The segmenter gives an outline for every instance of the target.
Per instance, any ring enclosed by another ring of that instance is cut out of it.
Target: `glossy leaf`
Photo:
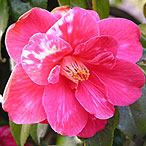
[[[43,138],[45,135],[48,129],[48,124],[43,124],[37,123],[39,124],[33,124],[32,127],[30,134],[32,138],[35,142],[36,144],[40,144],[41,138]]]
[[[21,146],[24,146],[25,142],[26,144],[27,139],[29,136],[31,128],[31,124],[23,124],[21,128],[20,136],[20,140]]]
[[[143,7],[143,10],[145,18],[146,18],[146,2]]]
[[[87,1],[88,0],[58,0],[58,1],[61,6],[66,5],[68,5],[73,8],[74,7],[80,7],[86,9],[87,5],[86,7]]]
[[[10,11],[11,9],[11,14],[14,20],[17,21],[18,18],[23,14],[29,10],[34,7],[38,7],[42,8],[47,9],[47,0],[36,0],[38,1],[34,0],[29,0],[25,1],[19,0],[10,0],[10,4],[11,8]]]
[[[128,107],[121,107],[119,108],[120,116],[120,121],[119,123],[118,128],[126,134],[132,139],[133,139],[135,135],[139,137],[143,137],[146,133],[146,121],[145,123],[146,119],[146,84],[142,89],[142,97],[137,101],[133,104]]]
[[[139,66],[143,71],[146,77],[146,55],[144,55],[137,64],[139,65]],[[146,82],[145,83],[146,85]]]
[[[16,142],[17,145],[20,146],[21,146],[20,137],[21,129],[22,125],[20,123],[19,125],[14,123],[10,120],[9,119],[9,123],[11,131],[13,137]]]
[[[8,7],[7,0],[0,0],[0,59],[1,57],[1,39],[4,32],[7,26],[9,16],[8,11]]]
[[[42,8],[47,9],[47,0],[28,0],[30,1],[30,5],[33,7],[38,7]]]
[[[39,144],[41,139],[41,137],[42,139],[45,135],[48,129],[48,124],[42,124],[38,123],[37,128],[37,139]]]
[[[140,41],[143,47],[143,56],[146,55],[146,39],[142,34],[141,37]]]
[[[92,2],[93,10],[94,10],[99,14],[100,18],[100,19],[107,18],[109,15],[109,9],[110,11],[109,6],[109,0],[92,0]]]
[[[30,133],[31,128],[31,124],[22,124],[24,125],[20,124],[16,124],[14,123],[10,120],[9,119],[9,123],[12,135],[13,135],[14,139],[15,140],[17,145],[20,146],[24,146],[24,144],[25,144]]]
[[[87,139],[83,139],[84,143],[85,146],[112,146],[113,143],[114,131],[118,124],[119,120],[119,112],[117,107],[116,110],[114,117],[112,117],[112,118],[108,120],[106,127],[105,126],[104,130],[97,132],[95,136],[92,137]]]
[[[70,7],[70,0],[58,0],[58,2],[60,6],[69,5]]]
[[[136,127],[134,119],[133,119],[131,111],[129,106],[125,106],[127,107],[119,107],[120,117],[119,123],[117,127],[119,129],[127,135],[132,139],[133,139],[135,134],[136,134]]]
[[[38,143],[37,138],[37,125],[39,124],[33,124],[31,129],[30,134],[33,140],[36,144]]]
[[[57,139],[56,145],[59,146],[81,146],[82,144],[82,142],[76,137],[72,137],[59,135],[58,134]]]
[[[144,37],[146,37],[146,24],[140,24],[139,27],[141,32]]]
[[[143,47],[143,56],[146,55],[146,24],[140,24],[139,26],[141,33],[141,40],[140,41]]]

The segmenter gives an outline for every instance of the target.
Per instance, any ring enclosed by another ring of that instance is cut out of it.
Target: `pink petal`
[[[60,67],[59,65],[56,65],[50,72],[48,79],[48,82],[54,84],[58,82],[59,81]]]
[[[91,10],[87,10],[89,14],[93,17],[94,17],[95,20],[98,21],[100,20],[98,13],[94,12],[96,11]]]
[[[47,114],[47,118],[50,125],[55,131],[63,135],[73,136],[78,134],[84,127],[86,125],[88,116],[87,112],[83,109],[76,99],[74,95],[74,90],[71,89],[68,84],[69,80],[68,80],[62,76],[60,76],[60,79],[58,83],[54,84],[49,84],[45,87],[43,99],[43,103],[45,110]]]
[[[134,103],[136,100],[140,98],[142,93],[140,88],[143,86],[144,86],[145,80],[144,74],[143,73],[140,68],[136,65],[127,61],[119,59],[116,64],[113,70],[100,70],[102,69],[97,70],[97,67],[95,70],[97,74],[106,86],[108,93],[109,101],[115,105],[124,106]]]
[[[96,19],[93,17],[91,17],[91,14],[86,10],[79,8],[76,7],[69,11],[65,16],[60,19],[51,27],[47,33],[49,34],[53,34],[61,38],[70,43],[73,48],[74,48],[79,44],[86,41],[91,38],[98,35],[98,29]]]
[[[36,123],[44,120],[45,118],[46,120],[46,114],[42,105],[42,99],[44,88],[44,86],[40,86],[31,81],[30,79],[24,71],[21,65],[17,65],[14,70],[7,84],[4,94],[3,109],[9,113],[9,116],[12,121],[18,124],[23,124]]]
[[[87,62],[91,64],[96,65],[103,67],[107,67],[108,68],[113,67],[113,66],[115,62],[115,58],[117,54],[118,47],[118,43],[117,40],[110,36],[103,36],[99,37],[96,37],[92,38],[84,43],[79,44],[75,49],[74,54],[77,57],[83,60],[85,61],[83,62]]]
[[[57,7],[51,11],[52,14],[58,19],[59,19],[65,15],[69,10],[70,10],[72,9],[68,6],[59,6],[61,7]]]
[[[141,45],[139,41],[141,36],[140,33],[140,31],[137,25],[130,21],[122,18],[109,18],[107,19],[103,19],[105,20],[98,21],[99,31],[100,29],[100,35],[110,35],[114,37],[118,40],[119,46],[117,57],[134,63],[138,61],[142,55],[142,50],[143,50]]]
[[[39,32],[44,33],[58,20],[52,14],[45,10],[40,8],[34,8],[32,9],[24,14],[25,15],[22,15],[16,23],[11,25],[7,31],[6,38],[6,42],[7,50],[10,56],[18,63],[20,62],[21,55],[23,47],[27,44],[29,40],[32,35]]]
[[[71,46],[68,43],[61,39],[55,36],[47,34],[39,34],[41,33],[37,34],[32,37],[31,38],[28,44],[28,45],[25,46],[22,53],[22,65],[25,71],[32,80],[36,83],[42,85],[48,84],[48,80],[49,74],[51,70],[60,60],[65,55],[71,52],[72,50]]]
[[[107,120],[102,120],[97,118],[92,115],[89,114],[87,123],[83,130],[77,135],[80,137],[88,138],[93,136],[97,133],[96,132],[103,130],[106,124],[107,124]]]
[[[89,79],[86,81],[81,82],[78,86],[77,92],[75,94],[76,97],[79,102],[89,113],[94,115],[96,117],[100,119],[107,119],[113,116],[114,112],[114,106],[110,103],[108,101],[106,95],[105,87],[104,86],[100,81],[96,75],[92,72],[91,71]]]

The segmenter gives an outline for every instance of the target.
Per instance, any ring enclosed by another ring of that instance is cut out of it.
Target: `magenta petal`
[[[47,30],[58,20],[52,14],[45,10],[40,8],[34,8],[27,12],[19,18],[19,19],[15,24],[11,25],[7,31],[6,38],[6,42],[7,50],[10,56],[18,63],[20,62],[21,55],[23,47],[27,44],[29,40],[32,35],[39,32],[43,33],[47,32]]]
[[[86,41],[91,38],[98,35],[98,31],[97,22],[95,18],[90,16],[92,15],[86,10],[79,8],[76,7],[71,10],[63,17],[59,20],[51,27],[47,33],[56,35],[57,36],[63,39],[71,44],[72,47],[74,48],[79,44]]]
[[[60,66],[58,65],[56,65],[50,72],[48,79],[48,82],[54,84],[58,82],[59,80],[60,70]]]
[[[22,65],[25,71],[32,80],[36,83],[41,85],[45,85],[48,84],[48,80],[49,74],[51,70],[60,60],[65,55],[71,52],[72,50],[71,46],[68,43],[61,39],[55,36],[47,34],[43,34],[39,33],[30,38],[29,44],[25,46],[22,53],[22,59],[21,57],[22,63]]]
[[[141,36],[140,33],[140,31],[137,25],[130,21],[122,18],[109,18],[107,19],[106,19],[99,21],[98,22],[100,33],[101,37],[103,35],[110,35],[114,37],[118,40],[119,46],[117,57],[121,59],[123,59],[134,63],[138,61],[142,55],[142,51],[143,51],[141,44],[139,41]]]
[[[100,20],[98,13],[92,10],[87,10],[89,14],[93,17],[95,17],[93,18],[97,21],[96,22]]]
[[[128,105],[133,103],[140,98],[142,93],[141,91],[141,87],[144,86],[145,81],[145,77],[141,69],[136,65],[130,62],[123,60],[118,59],[116,64],[113,70],[99,70],[95,69],[95,71],[100,78],[104,83],[106,88],[107,88],[108,93],[109,101],[115,105],[124,106]]]
[[[107,120],[102,120],[97,118],[92,115],[89,114],[87,123],[83,130],[77,135],[77,136],[86,138],[94,136],[96,133],[97,132],[104,129],[105,125],[107,124]]]
[[[23,124],[36,123],[44,120],[45,118],[46,120],[46,114],[42,105],[42,99],[44,88],[44,86],[40,86],[31,81],[30,79],[24,71],[21,65],[17,65],[14,70],[7,84],[4,94],[3,109],[9,113],[9,116],[12,121],[18,124]]]
[[[17,145],[11,133],[10,127],[8,126],[2,126],[4,127],[0,127],[0,146],[17,146]]]
[[[114,107],[110,102],[109,103],[105,94],[106,93],[104,85],[102,84],[96,75],[92,72],[90,75],[89,79],[86,81],[81,82],[78,86],[78,90],[75,94],[76,97],[79,102],[89,113],[94,115],[96,117],[100,119],[107,119],[113,116],[114,112]]]
[[[73,136],[76,135],[83,129],[87,122],[88,114],[78,102],[75,97],[74,94],[74,90],[71,89],[68,84],[69,80],[65,79],[64,77],[60,76],[60,79],[58,83],[54,84],[49,84],[45,87],[43,99],[43,103],[45,110],[47,114],[47,118],[50,125],[55,131],[63,135]]]
[[[59,19],[65,15],[69,10],[70,10],[72,9],[68,6],[60,6],[58,7],[57,7],[51,11],[52,14],[58,19]]]
[[[113,66],[115,62],[115,58],[117,54],[118,47],[118,43],[117,40],[110,36],[103,36],[99,37],[96,37],[92,38],[84,43],[79,44],[75,49],[74,54],[77,57],[84,60],[84,62],[91,63],[89,64],[97,65],[103,67],[109,68],[113,67]]]

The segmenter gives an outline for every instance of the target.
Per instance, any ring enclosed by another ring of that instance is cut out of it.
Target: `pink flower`
[[[38,8],[33,9],[21,16],[17,22],[9,27],[6,36],[6,44],[7,50],[11,58],[15,60],[17,64],[9,80],[4,93],[3,107],[9,114],[10,119],[19,124],[35,123],[47,120],[51,127],[57,132],[63,135],[67,135],[71,136],[76,135],[83,137],[91,137],[98,131],[103,129],[108,121],[105,121],[114,115],[114,105],[125,106],[131,104],[140,98],[141,94],[141,87],[144,85],[145,79],[144,75],[140,68],[135,64],[138,61],[142,54],[142,47],[139,41],[141,36],[138,26],[129,20],[117,18],[112,18],[100,20],[98,15],[95,11],[80,9],[82,8],[75,8],[71,9],[65,14],[59,14],[60,9],[56,10],[58,13],[49,13],[48,11]]]
[[[0,127],[0,146],[17,146],[17,145],[11,133],[9,126],[2,126],[4,127]],[[30,144],[28,143],[26,144],[24,145],[26,146],[30,146]]]

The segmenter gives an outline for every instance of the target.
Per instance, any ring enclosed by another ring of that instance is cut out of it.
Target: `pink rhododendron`
[[[63,8],[59,8],[51,13],[45,10],[38,8],[34,8],[20,17],[18,21],[10,26],[6,35],[6,45],[8,53],[17,64],[9,80],[4,93],[3,106],[4,110],[8,112],[11,120],[18,124],[35,123],[44,121],[48,121],[51,127],[57,132],[63,135],[67,135],[72,136],[77,135],[83,137],[91,137],[98,131],[104,128],[108,119],[114,115],[114,105],[125,106],[131,104],[140,98],[141,94],[141,87],[144,85],[145,79],[144,75],[140,68],[135,64],[140,58],[142,54],[142,47],[139,41],[141,36],[138,26],[132,22],[128,20],[120,18],[111,18],[100,20],[98,15],[96,12],[89,10],[85,10],[77,7],[72,9],[65,7]]]
[[[17,146],[17,145],[11,133],[10,128],[9,126],[2,126],[4,127],[0,127],[0,146]],[[30,146],[30,144],[28,143],[26,143],[25,146]]]

